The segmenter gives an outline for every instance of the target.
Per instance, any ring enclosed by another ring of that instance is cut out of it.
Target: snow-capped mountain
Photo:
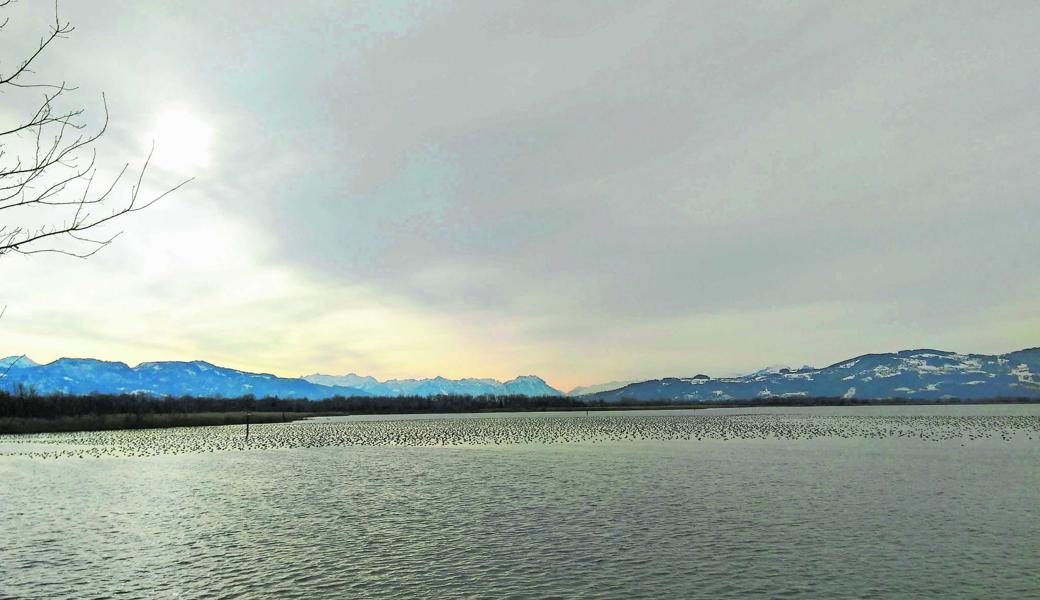
[[[453,380],[438,376],[430,379],[395,379],[380,381],[372,377],[363,377],[352,373],[347,375],[339,376],[316,374],[305,376],[304,380],[321,385],[347,385],[361,389],[373,395],[384,396],[485,395],[560,396],[561,392],[553,388],[540,378],[532,375],[523,376],[504,382],[493,379],[468,378]]]
[[[907,350],[894,353],[870,354],[843,361],[824,368],[764,369],[745,376],[729,378],[712,378],[701,375],[690,378],[667,378],[631,384],[619,389],[595,393],[582,397],[610,401],[625,399],[643,400],[718,401],[745,400],[768,397],[840,397],[865,399],[898,398],[929,400],[949,398],[974,399],[1009,397],[1040,397],[1040,347],[999,355],[965,354],[927,349]]]
[[[619,389],[637,381],[613,381],[604,383],[585,386],[578,386],[569,391],[567,395],[572,397],[591,394],[599,392],[604,392]]]
[[[23,355],[24,356],[11,356],[0,359],[0,374],[1,374],[10,369],[17,369],[38,366],[38,364],[27,357]]]
[[[315,373],[301,378],[315,384],[326,386],[341,386],[354,388],[363,390],[373,395],[380,396],[389,396],[398,395],[389,387],[379,382],[376,378],[369,376],[362,376],[352,373],[341,376],[335,376]]]
[[[512,394],[530,396],[559,396],[563,394],[560,391],[548,385],[545,381],[538,377],[533,375],[519,376],[502,384],[506,394]]]
[[[805,365],[799,368],[792,367],[787,365],[777,365],[772,365],[758,370],[748,375],[751,376],[756,376],[782,373],[815,370],[811,365]]]
[[[95,392],[112,394],[143,393],[160,396],[238,397],[250,394],[259,397],[275,396],[285,398],[321,399],[336,396],[367,396],[372,394],[353,387],[320,385],[301,379],[283,378],[268,374],[246,372],[217,366],[203,361],[181,362],[147,362],[132,368],[125,363],[75,358],[62,358],[47,364],[38,364],[26,358],[8,357],[0,361],[0,390],[12,391],[21,386],[41,394],[58,393],[78,395]]]

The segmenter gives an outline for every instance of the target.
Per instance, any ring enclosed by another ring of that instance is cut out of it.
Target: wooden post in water
[[[250,418],[250,413],[251,412],[247,411],[246,419],[245,442],[247,445],[249,440]]]

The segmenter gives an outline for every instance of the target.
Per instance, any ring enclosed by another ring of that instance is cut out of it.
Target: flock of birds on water
[[[286,423],[251,425],[247,441],[244,425],[80,432],[50,434],[0,435],[0,447],[16,448],[0,455],[43,459],[122,457],[145,457],[176,454],[232,451],[357,446],[465,447],[528,444],[612,443],[634,442],[839,439],[852,440],[910,439],[925,442],[958,442],[962,445],[981,440],[1010,442],[1017,439],[1040,442],[1040,415],[1010,416],[833,416],[776,414],[627,416],[615,414],[586,416],[569,415],[371,420],[311,420]]]

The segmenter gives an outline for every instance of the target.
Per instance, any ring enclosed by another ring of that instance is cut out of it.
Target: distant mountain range
[[[1040,347],[1000,355],[964,354],[930,349],[908,350],[893,353],[869,354],[846,360],[824,368],[803,367],[798,369],[768,368],[741,377],[713,378],[703,375],[685,378],[665,378],[629,384],[619,388],[582,395],[584,399],[615,401],[626,399],[642,401],[735,401],[769,397],[839,397],[865,399],[898,398],[929,400],[949,398],[972,399],[1008,397],[1040,397]]]
[[[540,378],[532,375],[523,376],[504,382],[493,379],[468,378],[453,380],[440,377],[429,379],[394,379],[381,381],[369,376],[351,374],[340,376],[316,374],[306,376],[302,379],[312,383],[329,386],[346,386],[363,390],[371,395],[379,396],[488,395],[562,396],[561,392],[553,388]]]
[[[341,386],[322,386],[301,379],[283,378],[270,374],[252,373],[221,367],[202,361],[180,362],[147,362],[131,368],[126,363],[77,358],[62,358],[47,364],[38,364],[26,358],[8,357],[0,361],[0,373],[7,372],[0,381],[0,389],[11,391],[22,385],[41,394],[58,393],[81,395],[94,392],[115,394],[142,393],[159,396],[237,397],[251,394],[257,397],[274,396],[289,398],[321,399],[336,396],[368,396],[363,390]]]
[[[138,393],[161,396],[238,397],[251,394],[257,397],[305,398],[315,400],[336,396],[465,395],[520,395],[537,396],[562,394],[535,376],[522,376],[503,383],[492,379],[473,379],[449,380],[441,377],[418,380],[392,380],[381,382],[371,377],[314,375],[303,378],[284,378],[269,374],[247,372],[218,366],[202,361],[180,362],[150,362],[131,367],[124,363],[85,358],[62,358],[47,364],[39,364],[26,357],[11,356],[0,360],[0,390],[12,391],[21,386],[41,394],[58,393],[80,395],[96,392],[113,394]]]
[[[802,367],[795,369],[772,367],[739,377],[714,378],[704,375],[681,378],[674,377],[633,383],[617,382],[576,388],[567,395],[610,402],[628,399],[639,401],[737,401],[768,397],[840,397],[866,399],[887,398],[928,399],[959,398],[1040,397],[1040,347],[1000,355],[966,354],[926,349],[864,355],[823,368]],[[340,376],[317,374],[295,379],[220,367],[204,361],[178,362],[150,362],[131,367],[124,363],[88,359],[64,358],[42,365],[24,357],[0,358],[0,390],[14,391],[21,385],[42,394],[139,393],[160,396],[186,396],[233,397],[243,396],[321,399],[336,396],[524,395],[529,396],[562,396],[538,376],[529,375],[502,382],[492,379],[396,379],[380,381],[375,378],[351,374]]]

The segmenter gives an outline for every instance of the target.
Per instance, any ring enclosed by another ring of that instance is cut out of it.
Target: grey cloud
[[[376,15],[362,4],[221,2],[203,10],[198,3],[123,6],[114,18],[74,7],[99,54],[120,58],[121,69],[98,79],[135,97],[175,94],[171,85],[189,86],[217,114],[233,115],[220,169],[208,177],[232,191],[221,198],[280,244],[276,259],[306,268],[325,280],[371,283],[391,296],[450,312],[527,322],[534,333],[551,329],[591,331],[642,319],[676,319],[726,309],[794,306],[814,301],[891,303],[938,328],[980,308],[1026,297],[1037,289],[1040,240],[1027,224],[1040,218],[1038,202],[1040,42],[1034,32],[1040,8],[1024,2],[989,6],[973,2],[770,3],[630,2],[469,2],[405,5]]]
[[[308,200],[310,210],[276,211],[290,230],[315,232],[329,244],[308,245],[293,237],[294,256],[328,271],[365,277],[426,302],[496,304],[509,311],[553,312],[570,319],[573,304],[593,302],[608,317],[710,311],[719,307],[870,298],[918,303],[962,303],[965,309],[1037,283],[1009,274],[1031,272],[1027,257],[1040,248],[1018,218],[1038,211],[1027,190],[1038,184],[1026,171],[1037,160],[1037,121],[1028,108],[1037,100],[1022,78],[1038,69],[1037,45],[1027,26],[1034,8],[994,13],[969,3],[938,11],[927,5],[846,9],[821,5],[782,9],[652,4],[582,20],[581,6],[558,6],[560,30],[545,36],[543,15],[496,3],[465,6],[438,17],[411,35],[371,50],[332,95],[330,135],[341,137],[355,160],[335,189]],[[415,194],[398,188],[410,157],[431,146],[454,162],[450,186],[428,177],[429,188]],[[527,291],[535,286],[551,290],[534,306]],[[433,280],[438,272],[467,273],[472,276]]]

